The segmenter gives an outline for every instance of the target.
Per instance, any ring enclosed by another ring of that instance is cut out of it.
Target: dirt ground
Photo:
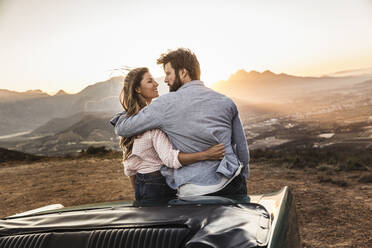
[[[358,183],[359,176],[371,173],[365,171],[339,172],[330,170],[302,169],[290,169],[261,164],[251,164],[251,176],[247,182],[249,194],[274,192],[286,185],[290,186],[294,194],[296,202],[298,219],[303,247],[307,248],[346,247],[372,248],[372,183]],[[123,174],[120,159],[109,159],[90,158],[86,159],[66,160],[53,160],[27,164],[23,163],[15,164],[0,164],[0,217],[6,216],[50,204],[60,203],[66,206],[101,202],[129,200],[133,199],[133,192],[128,180]]]

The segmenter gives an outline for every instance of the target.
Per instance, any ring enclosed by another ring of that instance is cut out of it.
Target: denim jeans
[[[137,172],[135,179],[135,197],[137,201],[140,200],[163,199],[170,198],[175,198],[177,191],[169,187],[166,182],[164,177],[161,175],[160,171],[155,171],[155,172],[143,174]]]
[[[211,196],[215,196],[234,195],[247,195],[247,191],[246,180],[244,176],[241,173],[235,177],[231,182],[222,189],[216,192],[207,195]]]

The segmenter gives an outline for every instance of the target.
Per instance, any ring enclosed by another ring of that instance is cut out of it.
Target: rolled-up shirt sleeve
[[[138,171],[142,162],[142,159],[139,157],[133,154],[131,154],[128,159],[123,161],[124,173],[127,176],[131,176],[135,175]]]
[[[156,130],[153,130],[152,140],[154,148],[162,162],[163,162],[165,166],[176,169],[182,167],[182,166],[178,159],[179,150],[174,150],[170,141],[168,137],[164,132],[159,129],[154,129]]]
[[[136,174],[137,173],[136,169],[135,171],[129,169],[128,166],[124,165],[123,164],[124,168],[124,174],[127,176],[132,176]]]

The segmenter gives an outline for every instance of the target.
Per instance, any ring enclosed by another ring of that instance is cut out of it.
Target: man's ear
[[[183,80],[188,76],[188,73],[186,69],[184,68],[182,69],[180,69],[179,72],[179,77],[182,81]]]

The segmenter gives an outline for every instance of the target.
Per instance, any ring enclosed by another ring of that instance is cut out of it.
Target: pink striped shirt
[[[178,159],[179,150],[174,150],[167,135],[159,129],[154,129],[146,132],[136,137],[133,144],[132,154],[127,158],[129,159],[123,161],[124,171],[125,175],[130,176],[135,175],[137,172],[143,174],[153,172],[159,170],[163,164],[164,165],[170,168],[174,168],[176,169],[182,166]]]

